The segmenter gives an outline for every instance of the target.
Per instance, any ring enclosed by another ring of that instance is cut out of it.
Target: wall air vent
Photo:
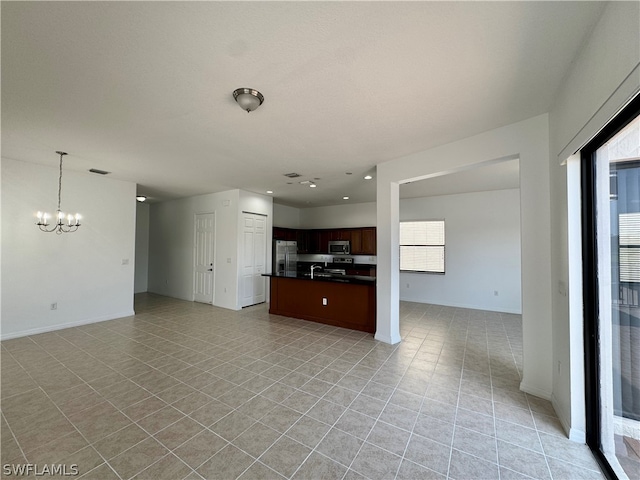
[[[89,170],[89,172],[98,174],[102,175],[106,175],[112,173],[107,171],[92,168],[92,169]]]
[[[288,173],[283,175],[286,177],[291,178],[296,178],[301,176],[300,174],[296,173]]]

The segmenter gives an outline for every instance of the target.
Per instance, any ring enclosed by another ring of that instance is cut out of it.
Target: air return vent
[[[106,175],[112,173],[107,171],[92,168],[92,169],[89,170],[89,172],[102,175]]]
[[[301,176],[300,174],[296,173],[288,173],[283,175],[286,177],[291,178],[296,178]]]

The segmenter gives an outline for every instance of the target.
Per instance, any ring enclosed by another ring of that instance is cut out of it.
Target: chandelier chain
[[[59,172],[58,193],[58,200],[57,211],[60,212],[61,210],[61,193],[62,173],[62,166],[64,153],[60,152],[60,161]]]

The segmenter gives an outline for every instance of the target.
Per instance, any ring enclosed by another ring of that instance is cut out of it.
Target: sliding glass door
[[[587,406],[587,442],[611,477],[640,478],[640,97],[636,99],[582,151],[583,241],[584,294]]]

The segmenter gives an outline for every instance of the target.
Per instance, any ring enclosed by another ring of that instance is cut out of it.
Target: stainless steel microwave
[[[329,254],[346,254],[346,255],[350,254],[350,242],[341,240],[342,241],[329,241],[328,246],[329,244]]]

